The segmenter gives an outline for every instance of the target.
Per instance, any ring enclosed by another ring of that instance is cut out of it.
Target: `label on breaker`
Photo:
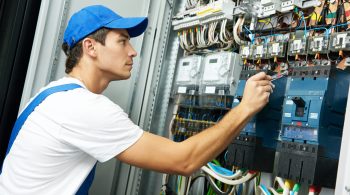
[[[260,45],[256,47],[256,54],[258,55],[262,55],[263,53],[263,47],[264,46]]]
[[[245,56],[249,56],[249,47],[243,47],[242,52],[243,55]]]
[[[291,113],[284,113],[284,117],[289,118],[291,117]]]
[[[178,93],[186,93],[187,87],[178,87]]]
[[[293,47],[295,51],[299,51],[302,47],[302,43],[301,40],[294,40],[293,42],[293,46],[295,47]]]
[[[314,120],[318,119],[318,113],[310,113],[309,116],[310,119],[316,119]]]
[[[206,86],[205,91],[205,93],[210,94],[214,94],[215,92],[216,87],[214,86]]]
[[[312,50],[317,51],[321,51],[322,50],[323,42],[323,38],[321,37],[316,37],[318,38],[314,38],[314,49]]]
[[[279,43],[273,43],[272,46],[272,53],[275,53],[276,54],[280,52],[280,50]]]

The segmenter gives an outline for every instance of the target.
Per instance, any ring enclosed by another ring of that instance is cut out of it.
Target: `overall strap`
[[[79,88],[83,87],[77,84],[71,83],[72,84],[67,84],[56,86],[46,89],[43,91],[38,95],[34,99],[25,109],[21,114],[16,121],[12,131],[10,139],[7,150],[6,155],[8,154],[20,130],[28,117],[40,103],[45,100],[48,96],[57,92],[72,90],[78,88]],[[81,186],[78,191],[77,194],[81,195],[85,195],[88,194],[88,191],[92,183],[94,176],[96,165],[95,163],[95,165]],[[1,166],[0,173],[1,174],[2,167]]]
[[[24,123],[28,117],[40,103],[44,100],[50,95],[57,92],[65,91],[74,89],[79,88],[81,88],[81,86],[77,84],[65,84],[46,89],[39,94],[25,109],[18,118],[15,123],[14,127],[13,127],[10,139],[7,150],[6,155],[8,154],[18,134]]]

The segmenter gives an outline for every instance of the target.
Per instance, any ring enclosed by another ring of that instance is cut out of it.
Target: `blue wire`
[[[245,29],[246,30],[250,33],[252,39],[252,43],[254,43],[254,35],[247,27],[243,25],[243,26]]]
[[[271,195],[271,193],[267,190],[266,186],[265,186],[262,184],[260,185],[263,190],[267,195]]]
[[[222,114],[219,118],[218,116],[217,122],[219,122],[223,117],[223,116]]]
[[[241,195],[243,190],[243,184],[240,184],[238,190],[237,195]]]

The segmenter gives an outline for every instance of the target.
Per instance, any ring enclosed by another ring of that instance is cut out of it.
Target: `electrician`
[[[14,129],[20,129],[16,137],[13,129],[7,156],[4,162],[0,179],[0,194],[86,194],[93,178],[93,170],[97,161],[104,162],[114,158],[134,166],[172,174],[190,175],[224,150],[255,113],[262,109],[268,101],[272,88],[271,77],[264,73],[260,73],[250,78],[247,82],[241,103],[226,114],[219,123],[180,143],[144,131],[134,124],[120,107],[101,94],[107,87],[111,81],[130,79],[133,59],[137,54],[130,42],[130,38],[138,36],[144,32],[148,22],[147,18],[123,18],[104,6],[97,5],[87,7],[79,11],[72,16],[69,22],[64,35],[63,48],[67,56],[66,65],[67,76],[51,83],[42,89],[40,93],[48,89],[55,90],[67,86],[72,88],[59,92],[55,91],[40,103],[23,121],[21,128],[15,127],[21,116],[17,121]],[[36,102],[39,94],[32,101]],[[21,115],[26,115],[24,110]]]

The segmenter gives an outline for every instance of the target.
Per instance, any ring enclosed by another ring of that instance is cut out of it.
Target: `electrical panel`
[[[328,3],[323,0],[245,0],[241,1],[217,0],[200,1],[194,0],[185,0],[185,10],[174,15],[172,23],[178,37],[184,55],[178,59],[177,74],[174,85],[176,110],[172,114],[171,131],[175,141],[182,141],[218,123],[226,113],[238,106],[243,98],[245,86],[250,77],[262,71],[271,76],[275,87],[269,98],[269,102],[260,112],[256,113],[242,129],[237,137],[233,138],[228,148],[216,158],[225,168],[274,173],[278,182],[282,178],[297,183],[293,186],[306,186],[312,191],[314,186],[334,188],[345,112],[345,108],[350,80],[349,60],[350,52],[349,16],[336,14],[338,10],[350,11],[350,6],[336,1]],[[297,194],[298,190],[283,188],[283,194]],[[275,194],[275,185],[265,190]]]

